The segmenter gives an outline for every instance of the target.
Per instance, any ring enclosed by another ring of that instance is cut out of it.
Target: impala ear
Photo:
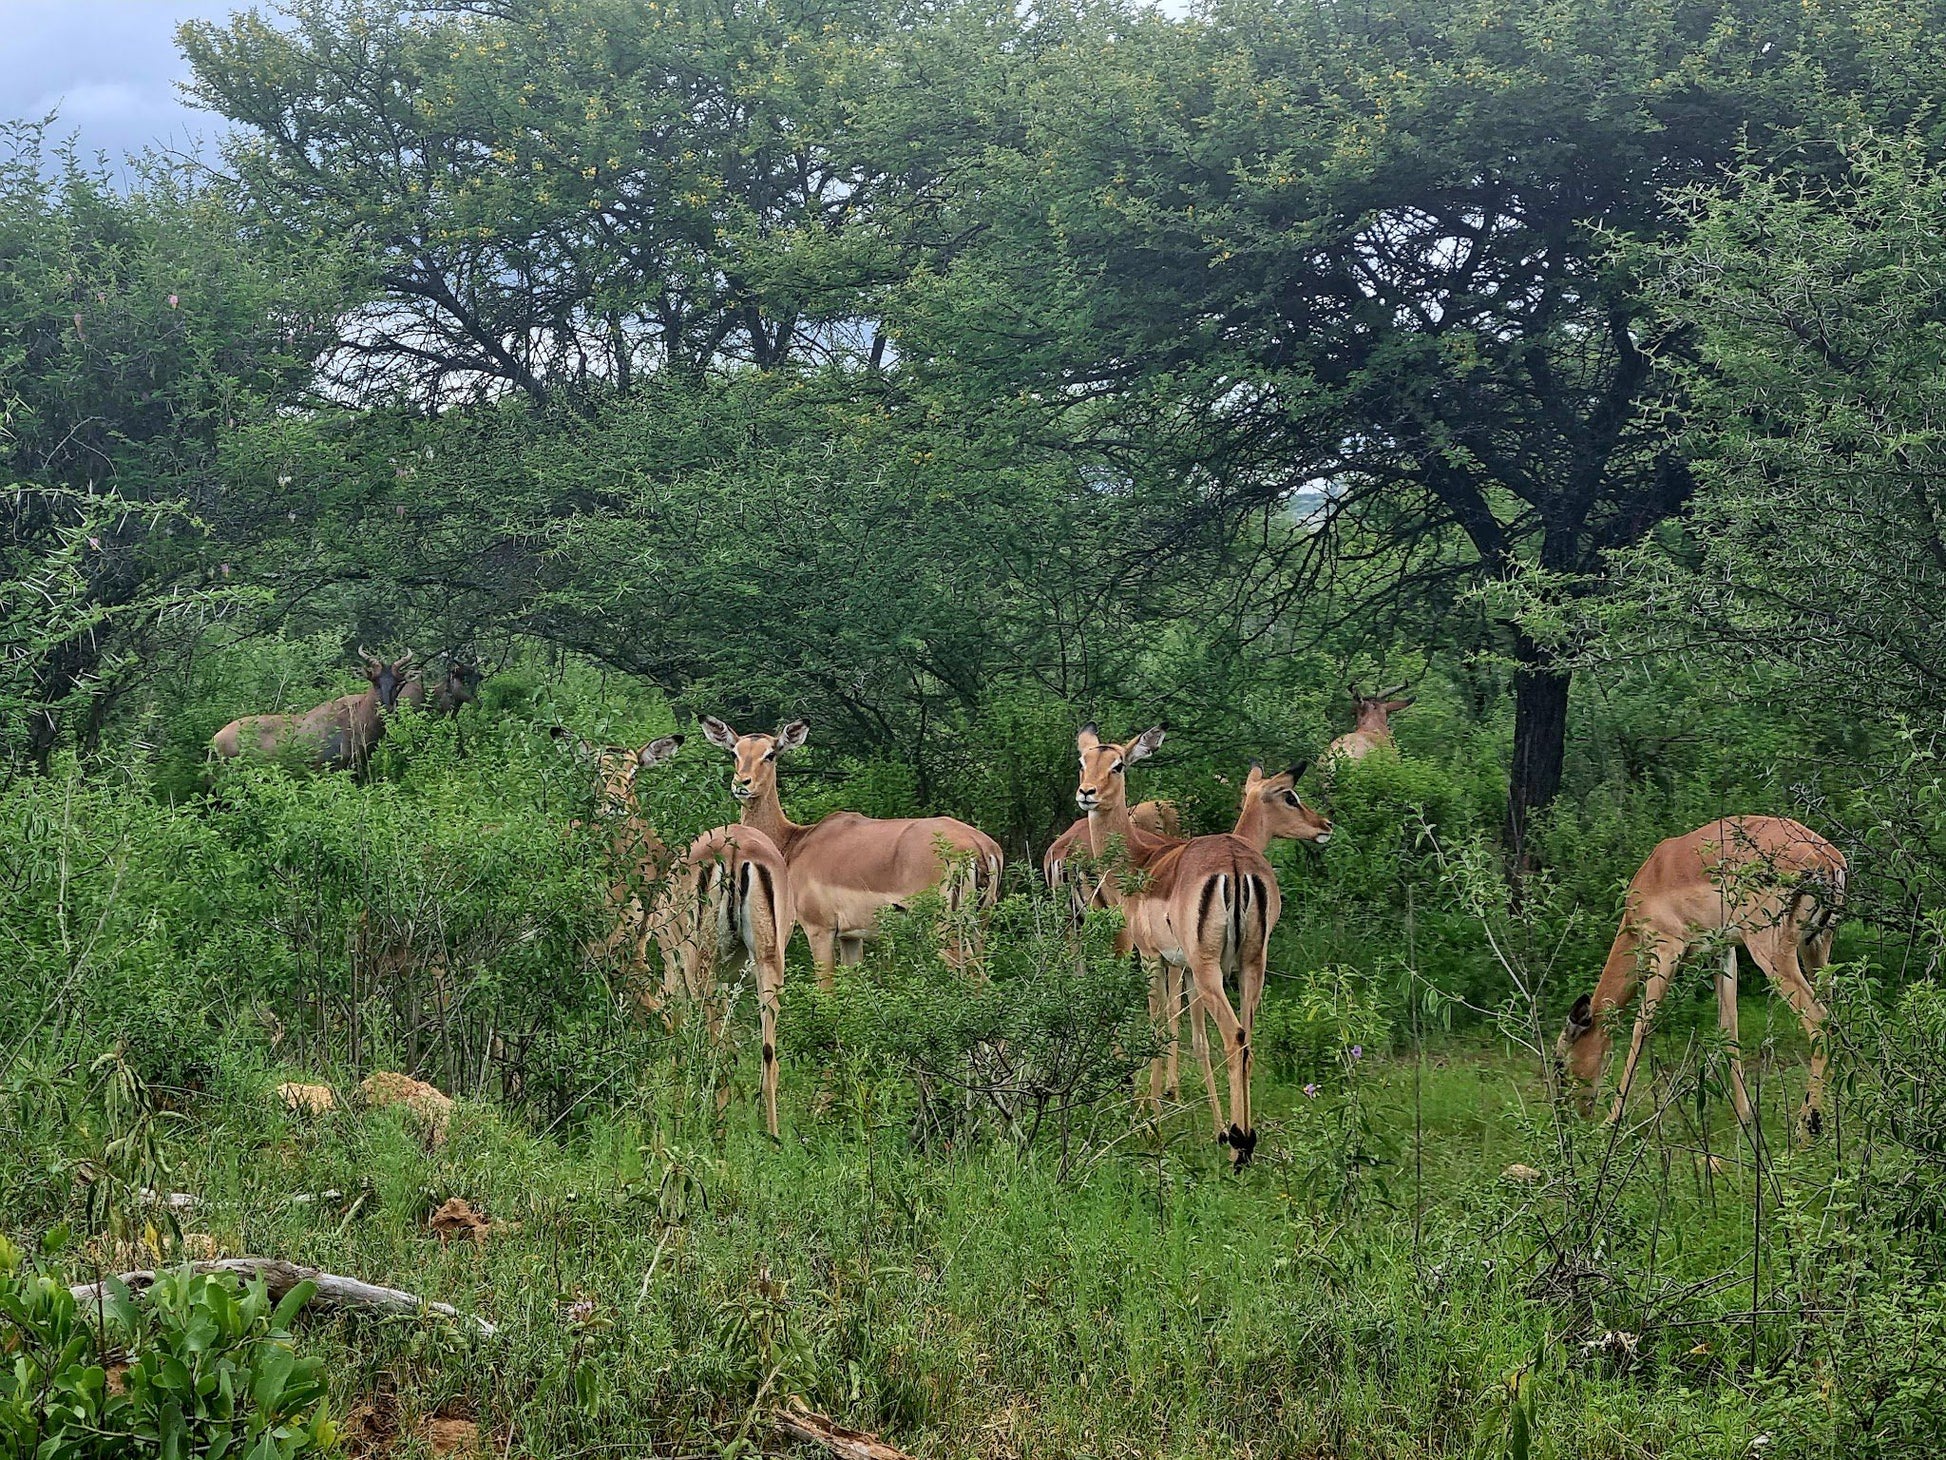
[[[738,738],[737,734],[731,726],[716,717],[705,715],[699,718],[699,724],[707,741],[719,748],[734,753]]]
[[[643,767],[649,767],[672,758],[683,743],[685,737],[679,734],[658,738],[642,747],[636,753],[637,764]]]
[[[1575,1002],[1569,1011],[1567,1023],[1567,1034],[1570,1039],[1577,1039],[1591,1030],[1594,1026],[1594,1020],[1591,995],[1584,993]]]
[[[1294,787],[1310,767],[1310,760],[1295,762],[1287,771]]]
[[[1150,757],[1160,748],[1165,736],[1165,726],[1158,725],[1142,733],[1128,746],[1126,757],[1130,763]]]
[[[810,727],[808,722],[799,718],[779,728],[774,734],[778,751],[800,749],[807,741]]]
[[[1077,747],[1084,752],[1096,749],[1101,744],[1096,724],[1091,721],[1084,725],[1077,733],[1076,739]]]

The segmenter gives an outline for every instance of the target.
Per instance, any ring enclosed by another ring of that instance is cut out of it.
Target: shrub
[[[942,910],[936,897],[917,899],[910,910],[882,918],[883,940],[860,971],[842,974],[832,995],[789,993],[790,1055],[848,1070],[857,1107],[904,1120],[921,1147],[997,1136],[1024,1146],[1057,1141],[1065,1159],[1094,1140],[1098,1118],[1129,1095],[1134,1076],[1156,1047],[1146,1003],[1146,980],[1133,959],[1115,958],[1112,947],[1117,914],[1092,914],[1076,935],[1065,903],[1015,894],[987,916],[983,949],[959,969],[940,957]],[[1125,1128],[1125,1108],[1110,1118],[1117,1131]]]
[[[261,1279],[242,1286],[233,1276],[180,1270],[163,1273],[140,1300],[113,1279],[99,1305],[77,1303],[60,1268],[28,1263],[9,1242],[0,1238],[0,1400],[0,1460],[34,1457],[86,1460],[148,1456],[286,1460],[330,1451],[336,1442],[320,1358],[298,1356],[289,1331],[291,1319],[314,1292],[311,1283],[300,1284],[273,1307]]]

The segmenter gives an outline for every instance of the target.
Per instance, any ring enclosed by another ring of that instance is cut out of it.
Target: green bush
[[[273,1307],[262,1280],[243,1285],[233,1276],[180,1270],[163,1273],[140,1299],[113,1279],[99,1303],[78,1304],[61,1269],[27,1262],[15,1247],[0,1236],[0,1460],[86,1460],[154,1456],[177,1460],[285,1460],[333,1451],[337,1435],[329,1417],[322,1359],[298,1356],[288,1329],[315,1289],[302,1282]]]
[[[855,1113],[870,1120],[901,1119],[923,1148],[997,1137],[1025,1146],[1057,1142],[1065,1159],[1100,1134],[1125,1130],[1134,1076],[1156,1047],[1147,1009],[1147,981],[1133,959],[1115,958],[1112,946],[1118,914],[1093,914],[1077,935],[1064,902],[1015,894],[987,917],[982,950],[961,968],[951,967],[938,950],[960,933],[933,896],[916,900],[910,910],[882,918],[882,940],[859,970],[842,972],[831,995],[791,991],[786,1010],[788,1055],[843,1072]]]

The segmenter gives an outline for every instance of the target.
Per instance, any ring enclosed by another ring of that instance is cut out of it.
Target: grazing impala
[[[961,906],[970,893],[989,903],[997,899],[1003,858],[999,844],[978,829],[950,817],[878,819],[851,812],[833,812],[810,826],[793,823],[783,815],[777,787],[777,757],[804,745],[809,723],[798,719],[770,734],[741,734],[719,719],[705,715],[700,722],[707,739],[736,758],[731,791],[741,806],[741,824],[761,830],[777,845],[788,865],[797,918],[806,933],[821,987],[832,988],[836,963],[856,964],[862,957],[864,943],[875,935],[879,913],[930,890],[941,887],[951,907]],[[948,876],[958,855],[971,859],[965,876]]]
[[[681,853],[673,853],[638,813],[633,786],[639,771],[672,759],[685,737],[675,735],[657,739],[636,750],[610,746],[593,751],[600,778],[600,810],[613,827],[613,848],[621,873],[608,894],[618,923],[600,951],[609,955],[625,945],[637,995],[645,1008],[671,1018],[673,1001],[683,994],[704,1007],[713,1034],[721,1034],[712,999],[720,976],[738,976],[747,964],[755,973],[761,1029],[761,1069],[767,1130],[777,1137],[777,1024],[788,940],[795,918],[785,860],[769,837],[756,827],[724,826],[702,833]],[[649,990],[647,943],[654,938],[664,966],[660,1000]]]
[[[209,742],[213,758],[227,761],[250,753],[270,757],[293,752],[318,769],[364,771],[371,752],[384,733],[384,716],[398,704],[413,657],[410,651],[392,662],[371,654],[361,645],[358,651],[368,683],[367,691],[326,702],[301,715],[267,715],[244,717],[224,726]]]
[[[1358,761],[1380,749],[1395,746],[1388,717],[1409,707],[1415,702],[1413,698],[1394,699],[1406,686],[1402,684],[1375,695],[1362,695],[1354,686],[1349,692],[1356,708],[1356,724],[1353,730],[1332,740],[1320,757],[1321,762],[1328,758]]]
[[[1632,1003],[1640,980],[1643,997],[1610,1120],[1622,1116],[1653,1019],[1680,959],[1699,944],[1721,942],[1717,987],[1719,1020],[1730,1051],[1730,1087],[1738,1118],[1748,1129],[1753,1123],[1738,1050],[1736,945],[1740,943],[1796,1012],[1812,1045],[1810,1073],[1799,1125],[1806,1136],[1818,1133],[1826,1058],[1820,1033],[1826,1014],[1807,977],[1827,963],[1847,877],[1847,860],[1830,842],[1796,821],[1775,816],[1729,817],[1659,844],[1629,884],[1624,915],[1595,990],[1574,1002],[1556,1054],[1589,1103],[1609,1048],[1609,1017]]]
[[[1067,884],[1074,913],[1078,921],[1091,908],[1106,908],[1108,904],[1097,879],[1078,874],[1073,861],[1077,847],[1084,855],[1087,851],[1087,818],[1082,816],[1050,844],[1043,856],[1043,871],[1048,886],[1056,892]],[[1134,825],[1158,837],[1177,838],[1180,833],[1180,815],[1173,801],[1152,800],[1139,803],[1130,810],[1130,818]]]
[[[1128,866],[1142,874],[1139,891],[1128,886],[1106,862],[1103,883],[1110,901],[1124,912],[1130,942],[1151,970],[1151,1007],[1160,1027],[1175,1024],[1166,969],[1188,971],[1193,1034],[1201,1035],[1200,1017],[1213,1019],[1222,1039],[1229,1086],[1229,1119],[1226,1125],[1206,1044],[1199,1042],[1218,1141],[1230,1145],[1237,1168],[1247,1163],[1257,1143],[1250,1103],[1251,1028],[1231,1004],[1225,986],[1226,975],[1235,975],[1245,1010],[1251,1021],[1261,996],[1269,938],[1282,908],[1275,872],[1261,850],[1236,833],[1182,840],[1158,838],[1134,826],[1126,798],[1126,768],[1156,751],[1165,735],[1159,726],[1124,744],[1104,742],[1091,724],[1076,736],[1081,765],[1075,799],[1087,816],[1091,854],[1100,862],[1111,855],[1111,842],[1119,838]],[[1268,810],[1282,792],[1269,790],[1258,776],[1259,793],[1244,811],[1254,829],[1268,831]],[[1159,1060],[1154,1075],[1157,1099],[1167,1066]],[[1311,834],[1312,840],[1328,839],[1328,828]]]

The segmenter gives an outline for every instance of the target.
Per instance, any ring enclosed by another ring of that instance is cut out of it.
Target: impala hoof
[[[1249,1163],[1252,1158],[1257,1142],[1257,1133],[1253,1130],[1245,1132],[1233,1124],[1222,1138],[1223,1143],[1228,1145],[1233,1153],[1233,1169],[1240,1169]]]
[[[1822,1134],[1823,1124],[1821,1113],[1817,1108],[1813,1107],[1807,1113],[1804,1119],[1803,1126],[1805,1134],[1808,1138],[1816,1138]]]

